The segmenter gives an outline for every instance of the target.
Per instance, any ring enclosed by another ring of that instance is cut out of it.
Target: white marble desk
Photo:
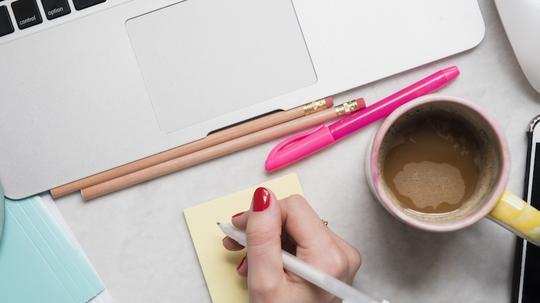
[[[378,297],[385,297],[394,302],[470,302],[508,303],[510,295],[514,236],[487,220],[463,231],[446,234],[432,234],[410,228],[394,220],[371,196],[365,180],[363,165],[367,143],[378,124],[367,128],[336,146],[280,173],[295,172],[299,174],[307,198],[322,217],[329,221],[332,229],[360,249],[363,255],[363,264],[354,285]],[[58,201],[62,213],[107,286],[116,302],[211,302],[209,297],[182,214],[182,209],[272,178],[263,172],[263,163],[267,153],[276,142],[272,142],[88,203],[83,203],[77,194]],[[374,101],[442,67],[457,64],[463,73],[456,82],[441,92],[470,99],[488,110],[499,122],[509,139],[513,163],[509,188],[522,194],[526,144],[525,131],[528,121],[540,111],[540,96],[529,86],[521,72],[504,32],[492,1],[480,1],[486,25],[486,37],[478,47],[468,52],[341,94],[339,101],[358,96]]]

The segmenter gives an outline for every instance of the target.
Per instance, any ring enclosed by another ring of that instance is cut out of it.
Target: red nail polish
[[[264,187],[260,187],[255,190],[253,197],[252,203],[252,207],[253,211],[258,212],[263,211],[269,207],[271,198],[270,192]]]
[[[235,214],[231,217],[233,218],[237,217],[245,213],[243,210],[242,212],[240,212],[236,214]]]
[[[236,270],[239,270],[240,268],[244,263],[246,259],[246,257],[244,257],[241,261],[236,268]]]

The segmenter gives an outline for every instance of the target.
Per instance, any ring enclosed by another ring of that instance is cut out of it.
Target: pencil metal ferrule
[[[317,100],[303,105],[304,115],[308,115],[327,109],[327,101],[324,99],[320,99],[322,100]]]
[[[358,104],[356,100],[352,100],[343,103],[335,107],[336,114],[339,116],[347,115],[352,113],[358,111]]]

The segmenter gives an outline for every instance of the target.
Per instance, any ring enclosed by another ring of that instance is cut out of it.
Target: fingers
[[[240,213],[233,215],[231,219],[231,223],[236,227],[239,229],[244,230],[246,229],[248,218],[248,214],[245,212],[240,212]]]
[[[227,250],[234,251],[238,251],[243,249],[245,248],[234,240],[229,237],[226,237],[222,239],[223,245]]]
[[[302,196],[294,195],[281,201],[282,217],[285,221],[285,228],[287,233],[295,240],[297,247],[297,255],[318,268],[337,278],[351,282],[360,265],[361,260],[358,251],[332,232],[321,220],[317,214]]]
[[[335,244],[342,250],[345,255],[347,259],[346,271],[347,275],[347,282],[351,284],[353,279],[361,265],[362,261],[361,256],[358,250],[347,242],[341,238],[332,231],[330,229],[330,233],[332,234]]]
[[[282,268],[281,253],[281,248],[287,249],[286,243],[281,236],[283,225],[287,235],[291,238],[289,251],[296,251],[301,258],[335,277],[351,283],[361,263],[361,257],[357,249],[352,246],[338,236],[322,223],[320,218],[303,197],[296,194],[278,202],[271,192],[265,189],[257,189],[254,195],[251,209],[233,216],[231,221],[237,228],[245,230],[248,238],[248,253],[250,257],[239,264],[237,270],[240,275],[246,275],[250,267],[248,281],[271,281],[275,284],[285,276],[282,270],[275,270]],[[227,236],[223,241],[223,245],[229,250],[234,251],[243,249],[243,247]]]
[[[294,195],[280,201],[281,215],[282,221],[286,222],[286,227],[287,231],[296,242],[305,249],[321,248],[327,245],[331,242],[331,237],[327,232],[327,228],[321,222],[320,218],[303,197],[299,195]],[[240,229],[245,229],[248,221],[248,213],[240,213],[233,216],[231,221],[234,226]]]
[[[322,223],[320,218],[313,209],[301,195],[293,195],[281,201],[282,214],[282,218],[285,222],[285,227],[288,234],[295,240],[298,247],[306,250],[323,251],[331,245],[333,244],[332,236],[329,232],[328,228]]]
[[[239,275],[246,277],[248,273],[247,258],[247,256],[245,256],[241,261],[236,268],[237,271]]]
[[[282,261],[281,234],[282,226],[280,206],[275,197],[270,191],[264,188],[258,188],[253,195],[252,205],[249,211],[249,218],[246,228],[247,250],[248,255],[247,264],[249,268],[248,283],[250,291],[265,292],[276,288],[285,281]]]

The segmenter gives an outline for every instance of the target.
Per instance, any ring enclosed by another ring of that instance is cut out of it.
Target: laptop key
[[[20,0],[14,2],[11,4],[16,21],[20,30],[25,29],[38,24],[42,23],[42,19],[36,2],[35,0]]]
[[[41,0],[44,10],[47,19],[50,20],[69,14],[71,11],[67,0]]]
[[[0,37],[14,32],[14,28],[6,6],[0,6]]]
[[[73,0],[73,4],[74,4],[76,10],[81,10],[97,4],[105,2],[107,0]]]

